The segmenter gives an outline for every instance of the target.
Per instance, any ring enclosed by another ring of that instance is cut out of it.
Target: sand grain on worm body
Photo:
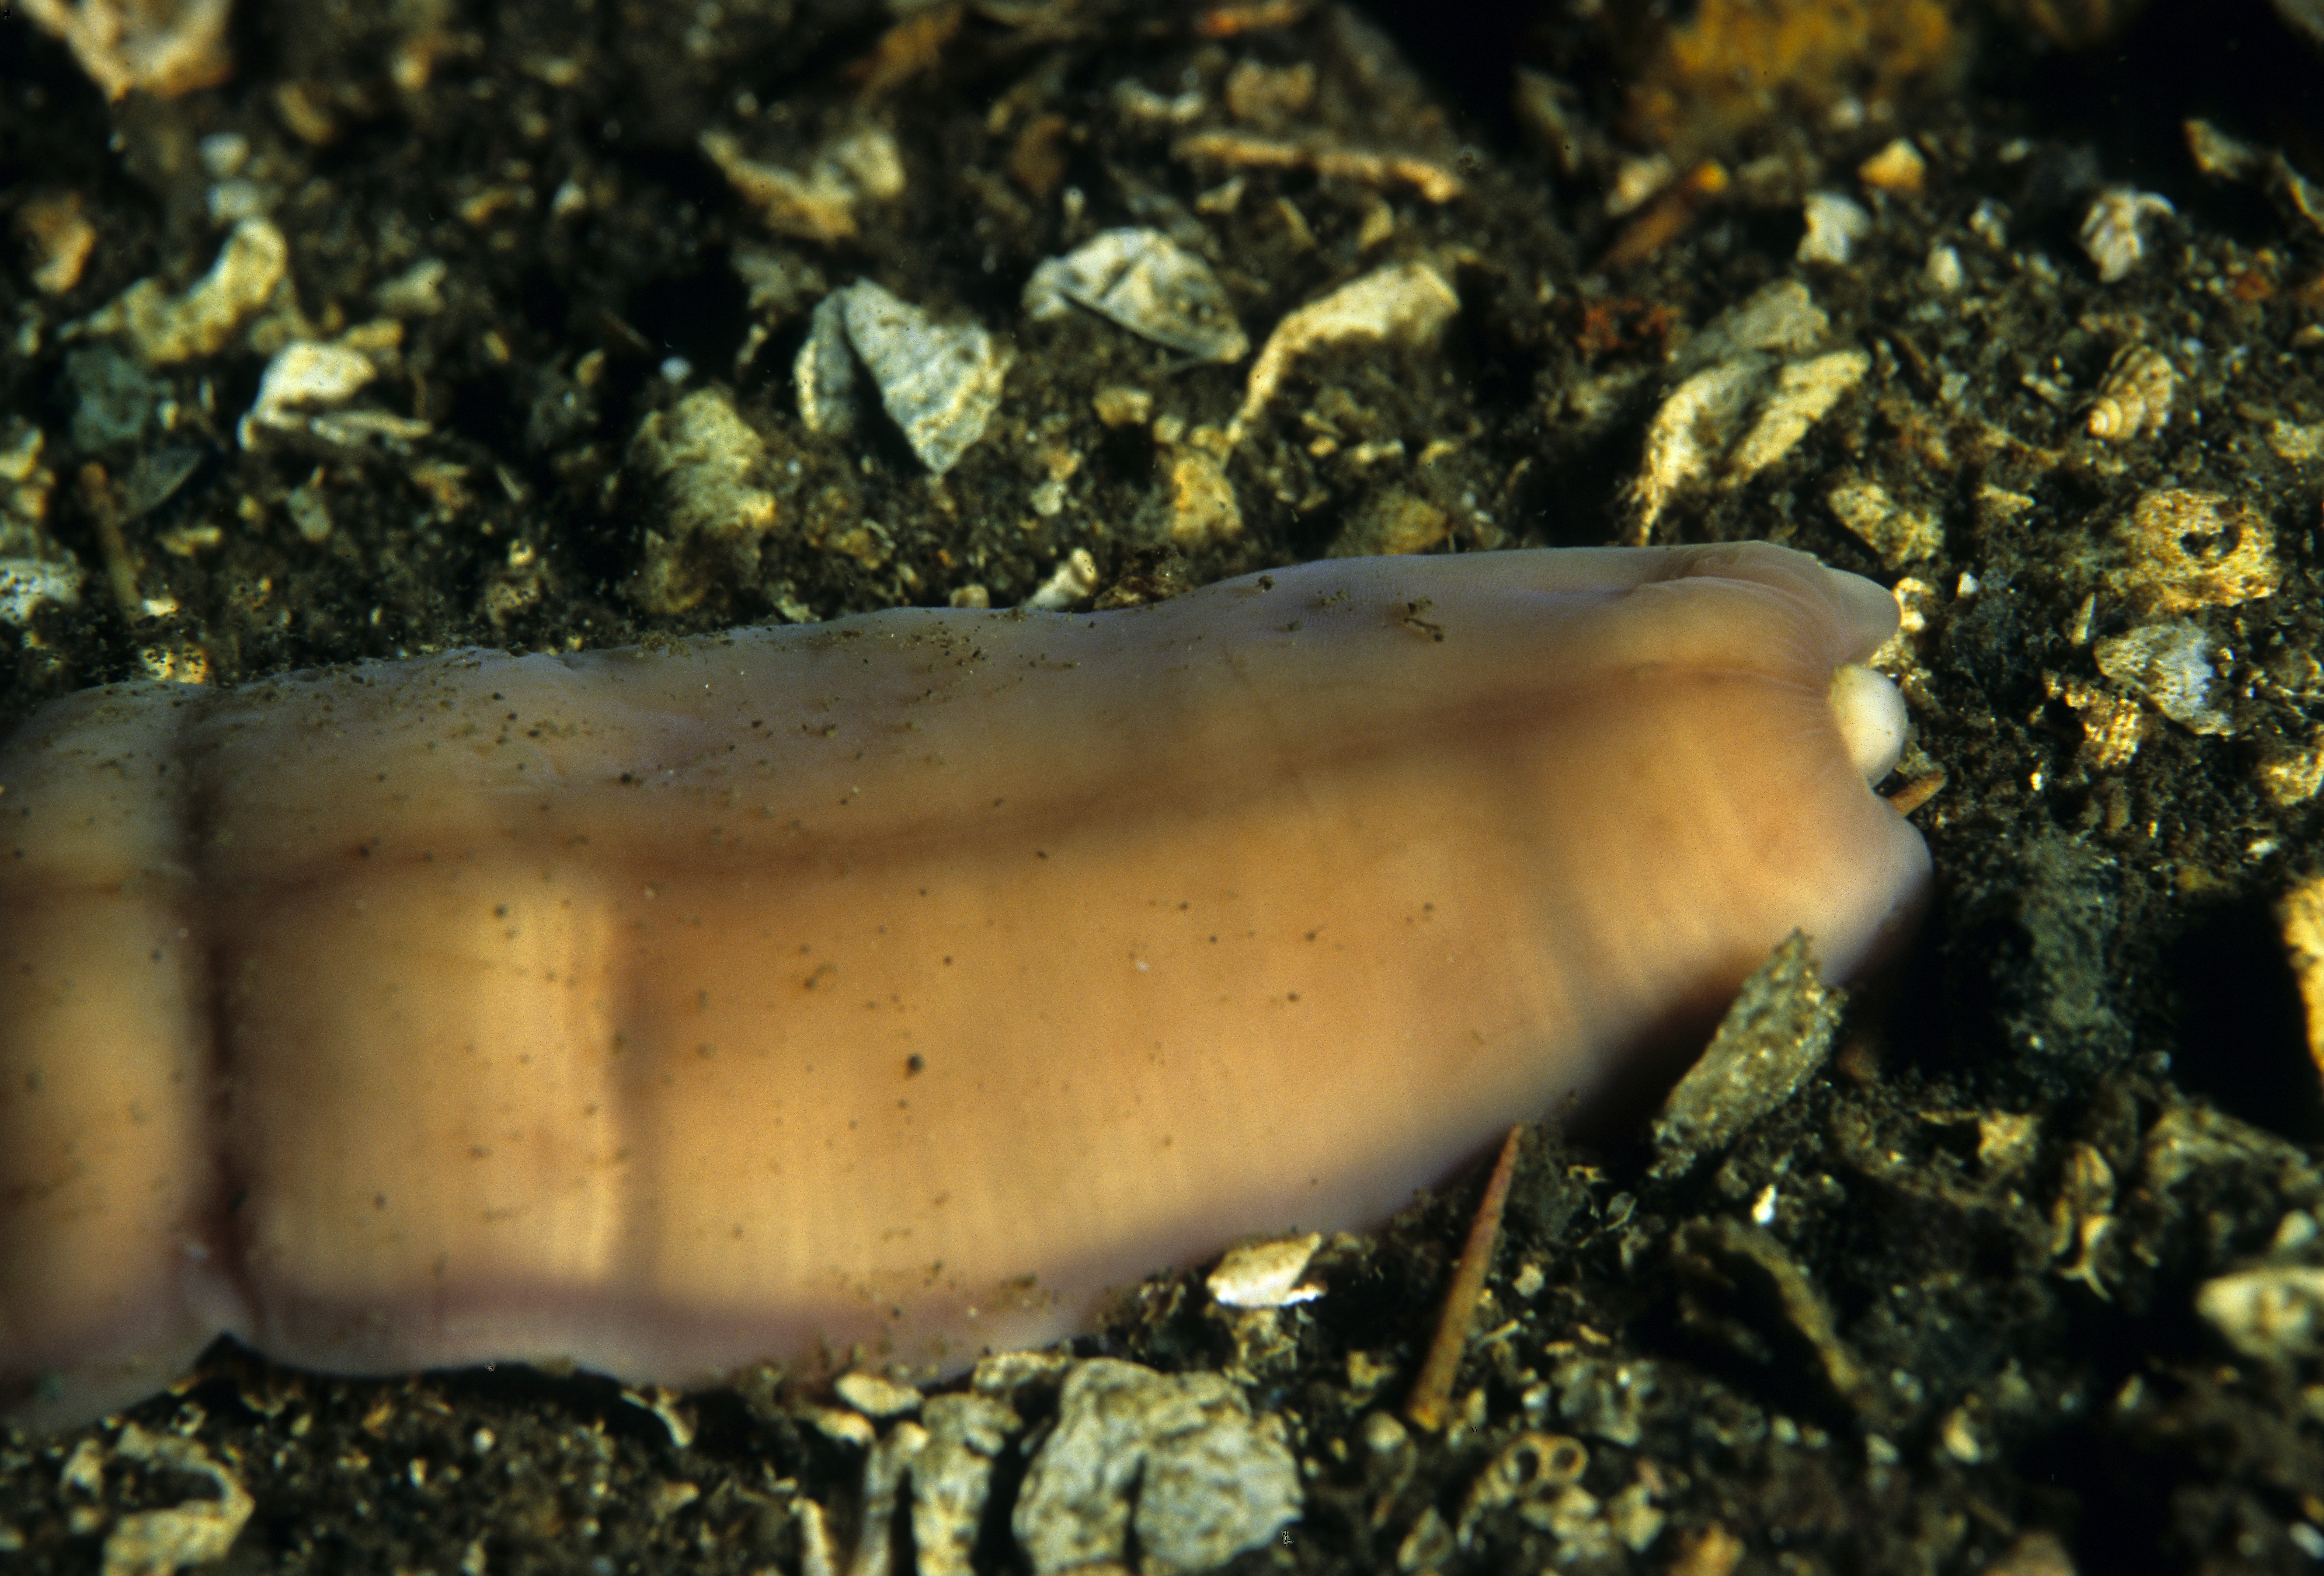
[[[86,691],[33,715],[0,750],[0,1405],[35,1426],[81,1419],[161,1388],[221,1331],[289,1362],[351,1374],[501,1359],[567,1360],[626,1378],[686,1384],[754,1361],[858,1361],[927,1375],[1083,1328],[1102,1292],[1259,1231],[1373,1223],[1530,1116],[1582,1122],[1666,1078],[1748,970],[1795,926],[1843,978],[1891,947],[1927,879],[1920,837],[1872,792],[1902,720],[1893,691],[1852,671],[1895,624],[1886,591],[1784,549],[1757,545],[1333,561],[1227,581],[1160,606],[1090,616],[909,610],[570,656],[451,655],[291,675],[220,692],[134,684]]]

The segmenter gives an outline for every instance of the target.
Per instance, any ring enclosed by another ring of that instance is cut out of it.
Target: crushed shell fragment
[[[1121,1360],[1098,1358],[1076,1365],[1062,1388],[1056,1423],[1032,1459],[1010,1523],[1037,1576],[1103,1563],[1120,1570],[1133,1545],[1143,1553],[1142,1576],[1176,1576],[1213,1568],[1248,1550],[1263,1546],[1300,1513],[1302,1498],[1296,1465],[1274,1417],[1254,1418],[1241,1393],[1220,1375],[1201,1372],[1166,1376]],[[1122,1489],[1134,1479],[1140,1485],[1134,1499]]]
[[[222,351],[268,305],[285,281],[289,263],[288,243],[276,225],[263,218],[245,218],[236,225],[210,270],[181,296],[169,296],[156,279],[143,278],[83,323],[84,332],[124,335],[147,364],[170,366]]]
[[[1940,557],[1944,548],[1941,521],[1927,511],[1909,508],[1898,504],[1878,482],[1855,477],[1835,484],[1826,495],[1826,501],[1842,524],[1879,555],[1885,566],[1894,569],[1910,561]]]
[[[1323,1287],[1302,1278],[1323,1239],[1319,1232],[1247,1245],[1231,1250],[1206,1278],[1205,1285],[1215,1301],[1225,1306],[1248,1309],[1278,1308],[1311,1301],[1323,1294]]]
[[[1056,319],[1082,307],[1157,344],[1208,361],[1234,362],[1248,353],[1249,342],[1217,278],[1204,260],[1153,229],[1120,228],[1102,232],[1069,255],[1043,262],[1034,272],[1023,292],[1023,308],[1036,321]]]
[[[1843,194],[1827,191],[1812,192],[1802,206],[1806,229],[1795,251],[1798,262],[1844,265],[1851,260],[1856,244],[1872,235],[1873,218],[1865,209]]]
[[[1245,401],[1227,431],[1230,442],[1240,442],[1278,390],[1294,360],[1316,348],[1346,342],[1385,341],[1420,347],[1434,344],[1460,308],[1459,297],[1442,275],[1424,263],[1381,267],[1294,311],[1279,322],[1262,348],[1249,376]]]
[[[238,443],[250,449],[259,429],[298,430],[307,424],[299,413],[302,409],[342,404],[378,376],[378,367],[366,355],[352,348],[302,339],[293,341],[276,353],[264,370],[254,405],[238,427]]]
[[[2201,1284],[2196,1295],[2196,1311],[2236,1351],[2261,1360],[2289,1361],[2324,1350],[2324,1268],[2300,1265],[2262,1266],[2216,1277]]]
[[[662,505],[658,528],[648,533],[646,559],[628,582],[627,592],[651,611],[671,615],[697,605],[724,579],[755,570],[761,540],[777,528],[780,518],[777,498],[760,483],[769,461],[765,444],[720,390],[707,387],[644,418],[629,448],[629,464],[653,485]]]
[[[731,133],[706,131],[698,141],[703,153],[724,172],[738,195],[756,209],[770,230],[798,238],[827,243],[850,239],[859,233],[859,209],[866,203],[892,199],[905,190],[906,179],[898,145],[892,134],[875,125],[840,135],[816,151],[805,172],[750,160]]]
[[[2176,614],[2213,607],[2232,607],[2275,595],[2282,581],[2272,525],[2256,509],[2218,492],[2158,487],[2144,494],[2116,533],[2125,551],[2125,565],[2111,577],[2112,588],[2142,614]]]
[[[1815,969],[1805,935],[1794,931],[1741,987],[1702,1057],[1673,1089],[1654,1121],[1650,1136],[1656,1154],[1652,1175],[1682,1176],[1699,1158],[1721,1152],[1748,1127],[1787,1101],[1819,1068],[1829,1053],[1846,993],[1825,988]]]
[[[860,281],[824,299],[812,316],[810,332],[793,366],[802,422],[813,431],[835,437],[852,433],[860,414],[856,374],[859,365],[880,390],[883,405],[923,464],[935,475],[943,476],[981,438],[1000,401],[1010,356],[991,334],[974,323],[943,324],[870,281]]]
[[[2232,730],[2231,718],[2213,703],[2211,694],[2218,648],[2200,626],[2184,620],[2144,626],[2097,643],[2093,652],[2098,669],[2111,680],[2143,697],[2166,717],[2200,734],[2224,734]]]
[[[69,46],[81,68],[110,99],[119,99],[134,88],[164,100],[226,81],[234,67],[227,42],[232,0],[22,0],[27,17]]]
[[[2098,194],[2087,211],[2080,232],[2082,246],[2097,269],[2101,283],[2113,284],[2126,277],[2141,263],[2145,252],[2144,225],[2149,218],[2175,215],[2175,209],[2166,198],[2125,187],[2111,187]]]
[[[2279,904],[2277,913],[2284,947],[2295,976],[2303,1005],[2310,1056],[2320,1073],[2324,1071],[2324,876],[2311,876],[2292,889]]]
[[[1692,375],[1673,390],[1649,422],[1640,472],[1630,486],[1635,519],[1628,541],[1644,545],[1668,504],[1688,486],[1716,475],[1721,487],[1737,487],[1780,460],[1871,370],[1870,354],[1852,348],[1779,364],[1764,353],[1747,349]],[[1756,411],[1750,428],[1738,441],[1733,433]]]

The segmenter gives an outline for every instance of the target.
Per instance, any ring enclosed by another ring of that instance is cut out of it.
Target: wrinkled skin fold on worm
[[[223,691],[137,683],[85,691],[36,713],[0,746],[0,1406],[34,1427],[80,1420],[161,1388],[221,1331],[291,1364],[355,1374],[501,1359],[567,1360],[626,1378],[688,1384],[762,1359],[943,1370],[1084,1328],[1103,1292],[1259,1231],[1373,1224],[1526,1117],[1600,1121],[1666,1082],[1748,969],[1795,927],[1841,978],[1892,950],[1927,885],[1920,836],[1872,792],[1836,671],[1868,655],[1897,621],[1886,592],[1784,548],[1748,545],[1322,562],[1223,582],[1167,604],[1091,616],[913,609],[573,655],[450,654],[290,675]]]

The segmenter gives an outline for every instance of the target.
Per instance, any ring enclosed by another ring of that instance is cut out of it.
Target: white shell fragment
[[[2101,192],[2086,213],[2080,230],[2080,241],[2104,283],[2114,283],[2127,276],[2144,255],[2144,225],[2149,218],[2174,216],[2174,207],[2163,197],[2126,187],[2111,187]]]
[[[1086,549],[1074,548],[1045,581],[1026,600],[1022,606],[1036,610],[1058,610],[1084,605],[1097,593],[1099,570],[1095,559]]]
[[[2129,516],[2114,533],[2125,552],[2124,566],[2108,577],[2112,587],[2141,613],[2181,614],[2209,607],[2232,607],[2275,595],[2283,580],[2272,525],[2263,513],[2220,492],[2158,487],[2142,494]]]
[[[2219,1276],[2207,1282],[2197,1292],[2196,1311],[2234,1349],[2261,1360],[2287,1361],[2324,1350],[2324,1268],[2292,1265],[2261,1267]]]
[[[1784,360],[1821,342],[1829,320],[1796,281],[1769,286],[1708,326],[1673,357],[1683,377],[1668,394],[1647,426],[1643,463],[1629,489],[1634,518],[1625,541],[1644,545],[1668,504],[1689,487],[1715,477],[1722,487],[1736,487],[1784,458],[1871,370],[1870,354],[1854,348]]]
[[[923,1404],[923,1395],[917,1387],[890,1381],[871,1374],[853,1372],[840,1376],[834,1383],[834,1389],[840,1398],[858,1411],[872,1418],[898,1417],[918,1410]]]
[[[1925,184],[1927,162],[1912,141],[1899,136],[1858,165],[1858,179],[1873,190],[1900,194],[1918,193]]]
[[[2145,699],[2165,716],[2199,734],[2224,734],[2232,730],[2231,718],[2212,704],[2210,691],[2216,677],[2217,645],[2201,626],[2190,622],[2178,621],[2141,626],[2095,644],[2094,656],[2100,672]]]
[[[2310,876],[2288,893],[2279,904],[2277,912],[2283,944],[2298,984],[2304,1011],[2307,1042],[2312,1062],[2324,1072],[2324,876]],[[2312,796],[2317,784],[2311,781],[2303,798]]]
[[[1818,978],[1806,937],[1794,931],[1743,984],[1703,1055],[1672,1090],[1653,1123],[1654,1176],[1682,1176],[1699,1158],[1723,1151],[1747,1128],[1787,1101],[1824,1062],[1838,1026],[1844,993],[1827,989]]]
[[[626,587],[630,595],[652,612],[677,613],[698,604],[724,579],[755,569],[761,542],[781,523],[778,499],[761,484],[770,462],[765,443],[719,389],[706,387],[643,419],[629,448],[628,462],[654,485],[662,508],[657,527],[647,533],[647,556]]]
[[[1169,462],[1166,480],[1156,492],[1168,536],[1175,544],[1189,552],[1239,537],[1244,526],[1236,491],[1223,467],[1212,456],[1190,447],[1178,452]]]
[[[995,1465],[1021,1423],[1009,1404],[982,1395],[940,1395],[927,1402],[923,1421],[927,1440],[913,1461],[911,1523],[916,1576],[972,1576],[971,1558],[979,1536]]]
[[[114,1448],[120,1458],[143,1463],[155,1469],[208,1480],[217,1490],[213,1497],[191,1497],[172,1507],[138,1512],[120,1516],[104,1539],[101,1568],[107,1575],[138,1573],[160,1576],[224,1559],[255,1508],[254,1499],[229,1469],[214,1460],[198,1442],[170,1433],[152,1434],[132,1423],[125,1425]]]
[[[1318,1232],[1302,1236],[1246,1245],[1230,1251],[1206,1278],[1206,1286],[1216,1302],[1225,1306],[1248,1309],[1271,1309],[1299,1304],[1323,1295],[1324,1287],[1301,1279],[1323,1239]]]
[[[109,99],[118,100],[134,88],[167,99],[226,80],[234,65],[226,41],[232,0],[177,0],[171,4],[107,4],[101,0],[23,0],[22,9],[32,21],[67,43],[83,70]]]
[[[872,125],[836,137],[817,150],[805,172],[750,160],[731,133],[706,131],[698,141],[702,152],[724,173],[736,192],[758,210],[770,229],[780,234],[826,243],[849,239],[859,232],[858,211],[863,203],[892,199],[905,190],[906,178],[897,142],[885,129]]]
[[[857,415],[857,366],[845,328],[845,301],[842,293],[826,294],[811,314],[809,333],[794,362],[794,383],[801,421],[811,433],[841,439],[853,434]]]
[[[1764,406],[1757,421],[1730,459],[1728,484],[1737,486],[1782,458],[1850,390],[1868,374],[1871,365],[1870,354],[1858,348],[1835,351],[1784,366],[1778,375],[1776,388]]]
[[[1826,495],[1826,501],[1842,524],[1879,555],[1885,566],[1893,569],[1913,560],[1941,557],[1943,547],[1942,523],[1931,513],[1901,505],[1878,482],[1851,477],[1835,484]]]
[[[1302,1507],[1296,1466],[1277,1418],[1254,1419],[1240,1391],[1216,1374],[1168,1377],[1119,1359],[1074,1360],[1046,1353],[1005,1353],[979,1363],[970,1393],[914,1398],[918,1421],[893,1420],[880,1432],[858,1413],[810,1412],[810,1422],[835,1439],[828,1417],[846,1417],[852,1425],[843,1442],[864,1451],[853,1554],[840,1548],[825,1506],[801,1497],[791,1505],[806,1576],[973,1576],[972,1558],[991,1518],[996,1464],[1028,1449],[1025,1423],[1012,1401],[1028,1386],[1046,1391],[1063,1382],[1055,1424],[1032,1437],[1040,1442],[1013,1500],[999,1506],[1037,1576],[1074,1570],[1084,1576],[1177,1576],[1211,1568],[1268,1541]],[[1141,1559],[1127,1559],[1133,1536]]]
[[[1967,283],[1967,276],[1958,250],[1950,246],[1932,245],[1926,256],[1922,276],[1929,288],[1941,295],[1957,295]]]
[[[1250,372],[1244,403],[1228,430],[1229,443],[1239,443],[1248,433],[1250,423],[1273,398],[1294,360],[1314,348],[1352,341],[1392,341],[1413,346],[1433,345],[1460,308],[1459,297],[1442,275],[1425,264],[1414,263],[1381,267],[1292,312],[1277,324]]]
[[[1241,1394],[1222,1377],[1206,1372],[1165,1376],[1128,1362],[1101,1358],[1077,1365],[1063,1387],[1056,1423],[1030,1463],[1010,1525],[1037,1576],[1099,1564],[1124,1568],[1134,1535],[1144,1576],[1174,1576],[1211,1569],[1246,1551],[1262,1546],[1301,1512],[1297,1467],[1275,1418],[1254,1419]]]
[[[1708,475],[1765,381],[1766,362],[1754,357],[1720,363],[1687,378],[1665,398],[1647,426],[1643,466],[1632,489],[1639,519],[1634,540],[1646,542],[1665,508],[1683,488]]]
[[[1674,348],[1670,358],[1676,375],[1755,352],[1785,356],[1803,355],[1824,343],[1830,330],[1830,317],[1815,302],[1807,286],[1796,280],[1782,280],[1764,287],[1741,302],[1720,314],[1702,329]]]
[[[152,277],[141,280],[80,325],[84,332],[124,335],[149,365],[169,365],[215,354],[225,348],[272,301],[288,273],[288,245],[281,230],[268,219],[249,218],[236,225],[210,270],[181,296],[171,297]]]
[[[238,427],[239,446],[248,450],[258,429],[297,430],[308,425],[301,410],[342,404],[378,376],[378,367],[363,352],[347,347],[297,339],[275,354],[263,373],[256,399]]]
[[[1209,361],[1233,363],[1249,352],[1249,342],[1217,278],[1204,260],[1152,228],[1120,228],[1104,231],[1065,256],[1046,260],[1034,272],[1023,292],[1023,309],[1037,321],[1065,316],[1075,307],[1085,309],[1162,346]]]
[[[942,476],[979,440],[1000,401],[1010,356],[991,334],[974,323],[942,324],[870,281],[860,281],[827,296],[812,316],[809,334],[793,366],[802,420],[811,431],[838,437],[853,431],[861,413],[856,372],[859,364],[880,390],[883,405],[923,464],[935,475]]]
[[[78,283],[99,237],[96,227],[85,215],[85,201],[78,192],[36,194],[18,208],[14,225],[37,259],[31,274],[34,286],[46,295],[63,295]]]
[[[1850,261],[1856,243],[1869,236],[1874,224],[1870,213],[1844,194],[1828,191],[1811,192],[1804,201],[1803,210],[1806,229],[1796,249],[1799,262],[1845,264]]]

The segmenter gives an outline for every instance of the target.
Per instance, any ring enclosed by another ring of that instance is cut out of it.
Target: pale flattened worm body
[[[1658,1078],[1751,967],[1795,926],[1842,977],[1892,942],[1927,879],[1920,837],[1872,792],[1894,691],[1835,676],[1895,626],[1886,592],[1781,549],[1756,546],[1334,561],[1227,582],[1157,607],[1087,616],[913,610],[567,657],[459,654],[285,677],[224,692],[143,685],[88,691],[38,713],[0,748],[0,1401],[36,1425],[85,1416],[160,1388],[221,1330],[287,1361],[347,1373],[525,1358],[681,1384],[762,1358],[943,1367],[1082,1327],[1102,1291],[1258,1231],[1374,1222],[1525,1115],[1581,1112]]]

